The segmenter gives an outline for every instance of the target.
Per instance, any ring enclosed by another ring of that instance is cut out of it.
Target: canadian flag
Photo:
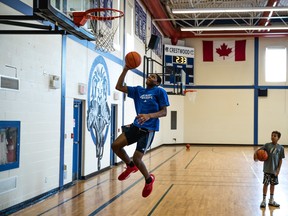
[[[225,61],[229,60],[236,61],[245,61],[246,45],[246,40],[229,40],[227,41],[203,41],[203,61]]]

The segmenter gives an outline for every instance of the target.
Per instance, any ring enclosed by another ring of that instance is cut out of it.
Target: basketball
[[[261,149],[256,152],[257,156],[257,159],[260,161],[266,161],[268,159],[268,155],[267,151],[266,151],[262,149]]]
[[[130,53],[126,54],[125,59],[125,63],[128,68],[131,69],[137,68],[141,63],[141,58],[140,54],[134,51],[131,51],[133,52],[128,52]]]

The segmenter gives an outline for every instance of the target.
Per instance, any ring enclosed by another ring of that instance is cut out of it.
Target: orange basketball
[[[125,63],[128,68],[133,69],[138,67],[141,63],[141,58],[140,54],[134,51],[131,51],[133,52],[128,52],[130,53],[126,54],[125,59]]]
[[[260,161],[266,161],[268,159],[268,155],[267,151],[263,150],[264,149],[259,149],[256,154],[257,154],[257,159]]]

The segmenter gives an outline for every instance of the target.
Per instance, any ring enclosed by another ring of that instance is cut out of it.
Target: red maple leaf
[[[224,43],[219,47],[221,48],[216,48],[216,52],[218,53],[220,57],[223,56],[223,60],[225,60],[225,56],[227,56],[227,58],[232,51],[232,48],[228,48],[228,46]]]

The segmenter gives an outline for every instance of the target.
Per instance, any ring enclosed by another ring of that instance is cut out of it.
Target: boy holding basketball
[[[278,176],[281,168],[282,163],[282,159],[285,158],[284,147],[278,144],[278,140],[280,139],[281,135],[281,133],[277,131],[273,131],[271,135],[271,140],[272,142],[266,144],[255,152],[254,155],[254,161],[258,160],[257,156],[257,152],[261,149],[265,150],[268,154],[268,159],[264,161],[263,170],[264,174],[263,183],[263,199],[260,205],[261,209],[266,207],[266,196],[269,183],[270,185],[270,194],[269,205],[272,206],[276,207],[280,207],[280,204],[276,203],[274,200],[274,191],[275,185],[279,184],[278,180]]]
[[[159,130],[159,118],[167,115],[167,106],[169,106],[168,96],[164,88],[158,87],[161,83],[161,77],[156,74],[150,74],[146,81],[146,88],[139,86],[132,87],[123,85],[126,74],[131,67],[125,66],[116,85],[116,89],[124,93],[128,93],[128,97],[133,98],[136,111],[136,116],[133,123],[130,125],[122,127],[122,134],[116,139],[112,145],[112,148],[116,155],[124,161],[127,167],[125,171],[118,176],[118,180],[122,181],[128,178],[130,174],[140,170],[145,179],[145,185],[142,192],[142,196],[146,197],[150,195],[153,189],[153,184],[155,180],[155,176],[149,173],[142,159],[147,150],[151,146],[155,132]],[[129,157],[124,149],[125,146],[135,143],[138,142],[132,159]]]

